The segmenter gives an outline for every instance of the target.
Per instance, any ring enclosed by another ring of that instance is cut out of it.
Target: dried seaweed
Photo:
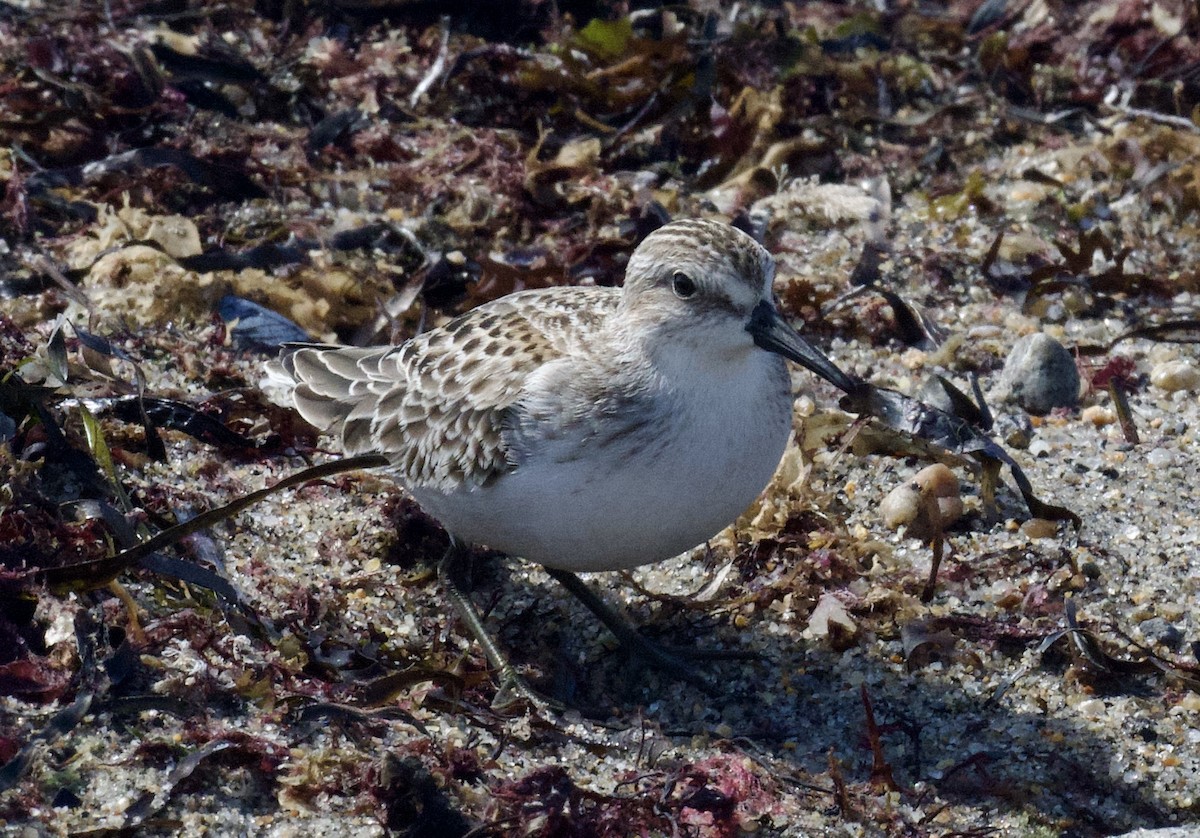
[[[156,792],[145,792],[140,796],[126,809],[123,829],[136,828],[166,806],[179,783],[191,776],[206,760],[234,746],[234,742],[217,740],[194,751],[180,761],[163,782],[161,788]]]
[[[881,245],[868,241],[863,246],[862,254],[850,277],[850,284],[857,291],[869,290],[883,297],[893,311],[893,318],[900,340],[907,345],[932,350],[941,344],[945,336],[932,320],[901,295],[881,284],[880,263],[884,250]],[[828,313],[834,306],[825,306],[824,314]],[[845,301],[849,294],[840,299],[838,303]]]
[[[872,766],[869,783],[878,790],[897,791],[901,789],[892,775],[892,769],[884,754],[880,729],[875,719],[874,710],[865,684],[860,687],[860,697],[863,705],[866,721],[868,743],[872,753]]]
[[[96,406],[108,410],[117,418],[127,422],[140,422],[143,415],[148,418],[155,428],[181,432],[208,445],[233,449],[253,449],[259,445],[256,441],[231,430],[214,417],[189,404],[174,400],[155,397],[118,397],[110,400],[95,400]]]
[[[162,167],[171,167],[177,169],[198,185],[227,200],[251,200],[266,197],[266,192],[242,171],[231,166],[209,162],[181,150],[168,148],[145,148],[119,153],[84,165],[40,171],[27,177],[26,188],[33,200],[38,200],[55,188],[90,184],[103,177],[115,173],[129,174]]]
[[[87,610],[79,610],[75,623],[75,634],[79,659],[78,685],[74,701],[57,712],[46,725],[33,735],[13,758],[0,767],[0,791],[7,791],[16,785],[28,770],[42,743],[50,742],[68,734],[85,718],[99,690],[96,634],[99,628],[94,618]]]
[[[1147,324],[1135,327],[1124,332],[1112,340],[1105,348],[1106,352],[1111,350],[1118,343],[1126,340],[1138,338],[1161,342],[1187,344],[1200,343],[1200,320],[1189,318],[1167,320],[1159,323]]]
[[[1065,508],[1043,502],[1034,494],[1032,485],[1022,469],[1002,447],[962,419],[895,391],[862,383],[842,398],[842,407],[853,412],[868,415],[880,420],[888,427],[928,442],[957,455],[974,457],[986,467],[1007,465],[1033,517],[1070,522],[1078,530],[1083,522],[1077,514]]]
[[[346,458],[305,469],[266,488],[250,493],[163,531],[151,538],[110,557],[58,567],[35,569],[31,575],[36,584],[44,584],[59,590],[89,589],[105,585],[148,555],[189,535],[198,532],[234,515],[276,492],[337,473],[387,465],[386,458],[375,455],[365,455],[360,457]]]
[[[267,741],[244,735],[231,733],[227,738],[215,739],[194,750],[178,762],[157,790],[145,792],[126,808],[122,830],[135,829],[166,807],[181,785],[196,772],[219,758],[227,759],[231,756],[244,761],[253,761],[260,776],[271,777],[274,769],[283,761],[286,752],[282,748]]]
[[[1118,656],[1106,650],[1102,641],[1094,632],[1080,625],[1077,616],[1077,606],[1074,599],[1067,598],[1064,610],[1066,627],[1046,635],[1035,649],[1039,659],[1066,637],[1070,639],[1072,657],[1094,676],[1108,677],[1123,681],[1131,676],[1161,674],[1196,692],[1200,692],[1200,668],[1167,659],[1144,650],[1146,656],[1139,659]],[[1030,667],[1022,667],[999,686],[988,699],[989,704],[996,702],[1022,677],[1028,673]]]
[[[1125,293],[1139,293],[1154,289],[1146,275],[1125,270],[1125,262],[1133,251],[1132,247],[1117,248],[1106,234],[1098,226],[1087,230],[1080,230],[1075,248],[1063,241],[1054,243],[1063,260],[1034,269],[1029,275],[1031,286],[1026,299],[1026,307],[1039,297],[1077,285],[1102,294]],[[1098,272],[1095,267],[1101,256],[1106,265]]]
[[[418,838],[456,838],[472,832],[471,825],[456,809],[436,780],[419,760],[411,757],[401,758],[385,751],[375,777],[372,791],[381,809],[381,819],[389,831]]]

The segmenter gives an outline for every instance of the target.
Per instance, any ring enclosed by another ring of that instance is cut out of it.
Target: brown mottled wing
[[[582,349],[581,338],[615,309],[620,292],[606,288],[558,288],[517,293],[481,306],[398,347],[350,348],[301,348],[283,360],[284,371],[295,381],[294,400],[299,413],[315,425],[339,434],[346,454],[380,453],[389,458],[404,484],[447,491],[465,485],[480,485],[513,466],[502,436],[507,413],[520,396],[529,376],[547,362]]]

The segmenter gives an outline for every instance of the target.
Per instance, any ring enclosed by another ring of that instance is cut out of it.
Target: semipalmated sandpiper
[[[347,455],[383,454],[394,476],[458,542],[484,545],[544,565],[626,642],[640,645],[640,638],[574,576],[574,572],[624,569],[673,557],[715,535],[746,509],[771,479],[791,433],[793,399],[785,357],[801,364],[845,390],[856,384],[783,320],[773,299],[774,259],[752,237],[724,223],[683,219],[649,234],[630,257],[624,288],[564,287],[520,292],[495,300],[395,347],[355,348],[304,347],[288,354],[274,370],[294,382],[294,403],[305,420],[338,436]],[[460,582],[456,549],[442,567],[452,597],[494,665],[509,679],[516,676],[486,634]],[[650,650],[649,657],[690,681],[702,680],[672,657]]]

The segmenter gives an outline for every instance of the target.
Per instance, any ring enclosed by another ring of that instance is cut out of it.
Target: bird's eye
[[[672,278],[672,289],[676,296],[682,299],[687,299],[693,297],[697,290],[695,282],[688,276],[685,273],[677,271]]]

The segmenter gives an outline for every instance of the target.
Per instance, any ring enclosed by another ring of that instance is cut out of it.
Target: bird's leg
[[[499,674],[500,688],[492,703],[495,708],[504,709],[523,697],[540,710],[556,709],[556,704],[532,689],[516,670],[501,651],[485,627],[481,617],[469,596],[469,586],[463,581],[469,552],[452,538],[450,545],[439,564],[438,575],[448,595],[466,626],[482,648],[489,663]]]
[[[678,679],[692,684],[710,694],[718,692],[712,681],[699,674],[688,660],[699,657],[745,657],[745,654],[722,652],[708,653],[689,650],[670,649],[643,636],[629,620],[606,602],[573,573],[547,567],[546,572],[586,606],[616,637],[627,650],[644,661]]]

